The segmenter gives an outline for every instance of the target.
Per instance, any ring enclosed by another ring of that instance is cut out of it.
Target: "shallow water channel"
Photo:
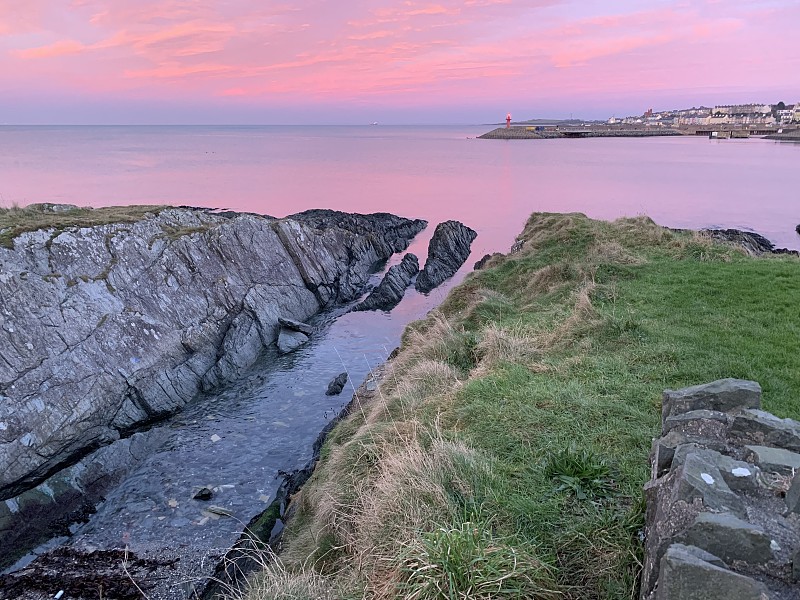
[[[309,343],[288,355],[279,355],[273,346],[237,381],[213,393],[201,395],[179,413],[146,432],[151,454],[118,485],[85,523],[72,525],[73,536],[45,543],[37,553],[59,544],[85,549],[128,549],[140,557],[175,563],[171,568],[153,574],[158,586],[147,593],[150,598],[184,598],[197,589],[239,537],[245,525],[270,505],[286,473],[305,467],[313,457],[313,446],[321,431],[349,403],[354,391],[399,343],[402,330],[410,321],[420,318],[441,302],[448,290],[472,268],[469,260],[457,275],[426,297],[409,287],[402,302],[391,312],[347,312],[350,305],[319,314],[308,322],[318,329]],[[341,372],[348,372],[349,380],[340,396],[326,396],[327,384]],[[409,248],[424,260],[426,244],[433,228],[429,227]],[[192,499],[203,486],[213,490],[213,497],[206,501]],[[400,261],[401,253],[391,258],[387,267]],[[31,560],[31,554],[16,565],[17,569]],[[383,273],[377,273],[371,283],[377,284]],[[219,507],[233,516],[217,515]]]

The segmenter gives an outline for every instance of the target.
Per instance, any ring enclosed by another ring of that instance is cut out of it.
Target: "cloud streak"
[[[379,102],[388,109],[410,105],[483,104],[501,113],[508,107],[556,101],[560,89],[565,99],[577,92],[601,98],[623,95],[651,103],[667,79],[671,89],[698,90],[714,85],[756,89],[760,86],[783,89],[800,96],[800,43],[789,27],[800,20],[800,9],[793,0],[709,1],[689,4],[675,0],[624,0],[613,7],[573,0],[360,0],[345,3],[311,0],[265,6],[243,0],[221,3],[208,0],[117,0],[113,3],[97,0],[12,1],[0,0],[0,68],[5,75],[1,89],[29,89],[33,93],[67,93],[98,101],[132,97],[160,101],[226,102],[277,107],[299,101],[322,105],[346,102]]]

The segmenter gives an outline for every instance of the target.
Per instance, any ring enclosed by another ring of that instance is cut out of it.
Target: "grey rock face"
[[[718,230],[714,229],[702,230],[711,236],[714,239],[719,241],[728,242],[741,247],[750,255],[758,255],[772,252],[774,248],[774,244],[764,237],[756,233],[732,229],[724,229]]]
[[[381,282],[369,295],[366,299],[354,307],[353,311],[378,310],[389,311],[399,304],[412,279],[419,271],[419,265],[417,257],[410,253],[405,255],[400,263],[389,268]]]
[[[655,596],[656,600],[729,600],[735,598],[739,600],[763,600],[769,597],[762,585],[751,578],[728,570],[701,559],[681,545],[673,543],[662,558],[660,569],[661,573],[657,592]]]
[[[418,277],[415,286],[418,291],[425,293],[429,292],[456,273],[468,258],[470,253],[471,244],[477,236],[476,232],[457,221],[452,220],[438,224],[429,244],[427,259],[424,268]]]
[[[750,460],[757,464],[763,471],[778,473],[782,475],[791,475],[796,472],[800,471],[800,454],[779,448],[774,448],[763,446],[752,445],[745,447],[751,455]]]
[[[709,410],[726,412],[738,409],[760,409],[761,393],[761,386],[756,382],[734,379],[723,379],[711,383],[685,388],[677,391],[669,390],[664,391],[662,401],[662,419],[690,411],[703,410]]]
[[[348,376],[347,372],[343,372],[331,381],[328,386],[325,394],[331,396],[340,394],[348,380]]]
[[[280,331],[277,342],[277,346],[280,353],[283,354],[290,353],[303,345],[309,341],[309,337],[304,333],[286,328],[282,328]]]
[[[778,446],[793,452],[800,452],[800,423],[791,419],[781,419],[769,413],[758,410],[746,410],[735,417],[731,429],[731,434],[747,441],[761,445]]]
[[[315,329],[310,325],[296,320],[280,317],[278,320],[279,325],[284,328],[294,331],[302,333],[308,336],[312,335]]]
[[[772,560],[771,539],[761,528],[740,519],[730,514],[722,513],[717,514],[704,512],[698,515],[696,519],[683,536],[686,543],[702,549],[720,558],[727,563],[734,561],[742,561],[753,565],[764,564]]]
[[[277,341],[280,317],[302,321],[327,306],[352,300],[360,294],[375,265],[403,248],[427,224],[390,215],[349,215],[332,211],[314,211],[279,220],[245,214],[220,216],[205,210],[168,209],[134,223],[29,232],[16,237],[13,249],[0,249],[0,500],[13,497],[96,449],[176,411],[198,393],[234,377],[257,359],[263,346]]]

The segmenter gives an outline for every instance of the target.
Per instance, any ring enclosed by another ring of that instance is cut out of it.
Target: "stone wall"
[[[644,487],[647,502],[645,552],[641,600],[786,600],[800,596],[800,422],[780,418],[761,410],[761,388],[757,382],[727,379],[676,391],[666,390],[663,395],[661,436],[653,442],[651,481]]]

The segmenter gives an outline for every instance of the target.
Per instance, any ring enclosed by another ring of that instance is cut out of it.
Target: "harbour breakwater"
[[[635,138],[642,137],[658,137],[681,136],[686,134],[676,130],[666,129],[623,129],[580,127],[575,127],[560,129],[513,126],[509,128],[503,127],[497,128],[478,137],[478,139],[506,139],[510,140],[529,139],[552,139],[575,138],[604,137]]]

